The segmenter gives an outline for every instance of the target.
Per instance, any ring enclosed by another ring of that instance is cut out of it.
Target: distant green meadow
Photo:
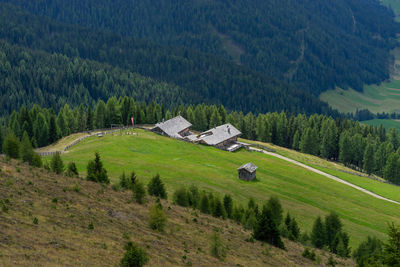
[[[375,119],[371,120],[363,121],[361,123],[365,124],[379,127],[381,125],[387,130],[391,129],[389,128],[394,128],[400,131],[400,121],[396,120],[384,119]]]
[[[129,173],[134,169],[138,178],[146,184],[152,176],[159,173],[166,186],[171,200],[174,190],[182,186],[196,185],[201,189],[212,191],[220,195],[231,194],[237,202],[245,205],[251,196],[260,204],[263,204],[271,196],[279,197],[285,210],[289,212],[299,220],[302,230],[310,232],[314,221],[318,215],[324,216],[331,211],[336,211],[343,220],[345,229],[351,236],[351,244],[353,248],[369,235],[384,239],[388,223],[392,221],[400,225],[400,206],[377,199],[344,185],[277,158],[256,152],[250,152],[243,150],[233,153],[222,151],[212,147],[193,144],[168,138],[141,130],[135,130],[136,135],[119,134],[88,138],[72,148],[61,156],[65,164],[73,160],[77,165],[81,177],[85,177],[86,167],[88,160],[93,159],[95,150],[99,152],[112,182],[117,183],[122,172]],[[258,166],[256,182],[246,182],[238,179],[237,168],[246,162],[252,162]],[[372,188],[382,183],[368,180],[368,187]],[[383,194],[388,190],[388,197],[392,197],[393,191],[385,188],[379,191]],[[348,180],[361,178],[349,174]]]

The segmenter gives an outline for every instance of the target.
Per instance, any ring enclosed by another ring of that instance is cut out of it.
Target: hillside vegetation
[[[0,265],[5,266],[45,266],[117,266],[124,253],[124,245],[129,241],[133,241],[148,253],[150,260],[148,266],[235,266],[248,266],[249,262],[254,266],[300,266],[313,265],[311,261],[301,256],[304,249],[300,244],[285,240],[287,252],[259,242],[246,242],[252,233],[229,220],[217,219],[201,213],[174,205],[169,201],[161,201],[167,215],[168,221],[164,232],[152,231],[148,225],[149,215],[149,207],[154,204],[154,199],[148,196],[146,204],[140,205],[133,202],[131,191],[117,192],[106,186],[76,178],[55,175],[43,169],[38,169],[0,157],[0,199],[2,208],[0,212],[0,232],[1,236],[0,249]],[[211,254],[211,237],[214,230],[218,230],[222,244],[228,253],[222,262]],[[316,250],[320,266],[325,266],[328,260],[329,253]],[[354,266],[354,261],[335,258],[340,265]]]
[[[57,22],[47,18],[35,16],[6,3],[0,3],[0,16],[3,22],[0,26],[0,38],[2,39],[0,63],[1,69],[0,75],[4,90],[1,100],[0,115],[9,113],[23,104],[27,107],[37,103],[57,110],[66,103],[72,106],[83,104],[88,105],[100,99],[105,100],[111,96],[133,96],[138,101],[156,101],[167,106],[182,104],[194,104],[203,103],[222,104],[233,110],[259,112],[287,110],[297,113],[332,113],[327,104],[322,102],[310,94],[278,80],[213,55],[201,53],[195,50],[163,46],[108,32],[102,32]]]
[[[222,1],[114,1],[106,0],[54,1],[2,0],[22,7],[36,14],[48,16],[63,22],[116,32],[125,35],[146,39],[156,43],[190,48],[236,60],[254,70],[274,76],[281,80],[286,80],[305,90],[317,95],[324,90],[337,86],[345,88],[352,87],[361,92],[364,83],[370,84],[379,82],[389,77],[388,61],[390,57],[389,50],[396,44],[391,40],[399,30],[398,25],[394,23],[394,13],[376,0],[304,1],[279,0],[281,1],[242,0],[230,2]]]
[[[244,204],[250,196],[261,203],[267,200],[272,194],[279,197],[285,210],[296,216],[302,229],[310,231],[316,216],[325,214],[335,210],[343,220],[344,227],[351,237],[350,243],[353,248],[369,235],[385,239],[384,234],[389,221],[399,222],[397,205],[373,198],[363,193],[279,159],[259,153],[254,152],[240,151],[236,153],[230,153],[212,148],[174,140],[141,130],[134,130],[138,135],[108,135],[103,138],[94,137],[86,139],[61,156],[64,162],[75,161],[81,176],[85,173],[88,160],[93,158],[93,151],[98,151],[104,160],[104,166],[108,170],[112,184],[116,182],[124,170],[127,174],[134,169],[140,179],[146,182],[158,172],[168,186],[169,193],[183,185],[195,184],[199,187],[221,194],[228,193],[233,195],[235,200]],[[242,181],[237,178],[236,168],[247,162],[252,162],[258,166],[257,175],[259,181],[250,183]]]

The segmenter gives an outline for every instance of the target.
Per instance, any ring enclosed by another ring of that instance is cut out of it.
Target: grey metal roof
[[[243,165],[236,170],[239,170],[244,169],[251,173],[253,173],[258,167],[252,163],[247,163]]]
[[[199,135],[199,139],[203,140],[206,144],[211,145],[216,145],[233,137],[239,136],[241,133],[240,131],[230,124],[228,123],[209,130]]]
[[[156,128],[160,128],[163,131],[170,136],[175,137],[181,137],[178,133],[192,126],[193,125],[181,116],[180,115],[164,122],[157,123],[152,129]]]

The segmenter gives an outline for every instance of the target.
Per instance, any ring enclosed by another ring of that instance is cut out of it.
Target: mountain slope
[[[300,255],[305,248],[300,245],[284,239],[288,251],[283,251],[259,242],[252,243],[244,241],[252,234],[231,221],[218,219],[174,205],[168,202],[162,202],[168,217],[168,222],[164,233],[152,231],[147,224],[149,216],[149,207],[154,204],[154,199],[148,198],[148,203],[141,205],[133,203],[130,191],[116,192],[110,188],[80,179],[54,175],[42,169],[33,169],[26,165],[15,162],[5,162],[3,157],[0,157],[0,198],[2,205],[0,225],[1,240],[0,245],[0,265],[37,266],[117,266],[124,253],[123,248],[127,241],[132,240],[145,250],[150,256],[149,266],[187,266],[192,264],[196,266],[248,266],[249,262],[253,266],[305,266],[313,263]],[[211,233],[218,228],[223,245],[227,248],[227,256],[223,262],[210,255]],[[322,266],[325,266],[329,253],[316,251]],[[354,265],[351,260],[335,259],[341,264]],[[88,227],[89,223],[93,223],[93,230]],[[37,217],[37,224],[32,222]]]
[[[10,5],[0,3],[0,17],[3,21],[0,25],[0,38],[11,44],[34,50],[41,50],[48,53],[62,54],[69,57],[71,61],[76,57],[95,61],[116,67],[161,81],[176,85],[182,88],[179,92],[180,100],[186,104],[194,104],[203,102],[215,104],[223,104],[230,109],[255,112],[276,111],[286,110],[297,113],[332,113],[327,105],[308,93],[275,79],[251,70],[245,67],[235,65],[228,61],[208,54],[203,54],[189,49],[173,48],[153,44],[128,37],[124,38],[116,34],[94,31],[84,28],[58,23],[46,18],[34,16]],[[157,100],[167,103],[173,102],[176,97],[166,94]],[[34,90],[29,85],[14,93],[19,96],[27,93],[23,90]],[[117,94],[113,85],[106,90],[109,95]],[[153,95],[153,99],[143,98],[148,101],[157,99],[157,95]],[[8,74],[2,72],[2,78],[6,78]],[[96,75],[91,70],[88,75]],[[76,81],[72,86],[80,86]]]
[[[170,187],[170,193],[183,185],[187,186],[194,184],[202,188],[223,194],[227,193],[232,195],[236,201],[246,205],[248,198],[252,197],[261,203],[267,200],[270,196],[274,195],[279,197],[285,210],[297,217],[302,230],[310,232],[314,221],[316,217],[334,211],[342,218],[345,231],[350,234],[350,246],[354,248],[369,235],[384,239],[388,222],[393,221],[399,223],[398,210],[398,205],[374,198],[366,194],[295,165],[261,153],[242,151],[231,153],[213,148],[179,141],[140,130],[135,130],[139,135],[107,135],[101,139],[97,137],[88,138],[68,150],[62,157],[65,162],[75,161],[80,172],[85,173],[88,160],[93,158],[93,151],[98,151],[102,156],[105,168],[108,170],[112,183],[116,183],[122,172],[128,173],[133,169],[141,180],[146,182],[158,172],[162,178]],[[258,182],[248,183],[237,179],[237,168],[246,162],[251,162],[258,166],[257,173]],[[392,186],[394,194],[399,188]]]
[[[94,29],[110,30],[121,34],[145,39],[162,44],[187,47],[232,59],[255,70],[292,82],[297,86],[317,95],[322,91],[338,86],[344,88],[351,87],[361,92],[363,83],[375,83],[388,78],[389,49],[395,44],[391,41],[399,31],[399,26],[395,24],[393,12],[383,6],[376,0],[355,0],[323,1],[313,0],[295,1],[291,0],[267,1],[258,0],[214,1],[148,1],[74,0],[70,1],[52,0],[29,1],[25,0],[2,0],[22,7],[36,14],[48,16],[68,23],[88,26]]]

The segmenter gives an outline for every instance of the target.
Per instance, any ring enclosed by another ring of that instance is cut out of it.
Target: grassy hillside
[[[399,108],[400,104],[400,48],[397,48],[391,51],[394,61],[391,70],[390,80],[388,80],[379,84],[371,85],[365,85],[362,92],[350,89],[344,90],[340,88],[336,88],[335,90],[330,90],[322,93],[319,98],[323,101],[327,102],[330,106],[342,112],[354,112],[358,109],[369,109],[372,113],[385,112],[389,113],[396,112],[400,112]]]
[[[260,142],[253,142],[262,144],[274,149],[279,154],[303,163],[337,177],[375,193],[382,196],[396,201],[400,201],[400,187],[388,184],[382,182],[382,178],[375,176],[371,177],[375,179],[370,179],[367,174],[356,171],[352,169],[346,167],[340,163],[325,160],[315,156],[308,154],[303,153],[273,145]]]
[[[394,128],[398,130],[400,130],[400,123],[398,120],[382,119],[374,119],[372,120],[362,121],[362,123],[374,126],[378,126],[383,125],[384,129],[385,127],[387,131],[388,130],[391,128]]]
[[[248,266],[249,262],[254,266],[304,266],[313,264],[301,256],[304,249],[301,245],[284,239],[287,252],[259,242],[251,243],[243,241],[251,235],[240,226],[227,220],[224,221],[173,205],[169,202],[162,201],[168,217],[165,233],[154,232],[147,226],[149,209],[154,203],[154,199],[148,197],[145,206],[132,202],[131,192],[116,192],[107,187],[80,179],[54,175],[43,169],[36,169],[14,161],[8,162],[0,156],[0,197],[2,209],[0,211],[0,266],[117,266],[124,253],[124,244],[131,240],[147,251],[150,257],[149,266],[206,266]],[[219,230],[223,245],[227,250],[227,255],[224,261],[220,261],[210,255],[211,235],[215,228]],[[317,257],[323,267],[327,261],[328,253],[317,251]],[[348,266],[355,265],[351,260],[336,259],[339,263]],[[89,223],[93,223],[93,229],[89,229]],[[34,218],[38,220],[35,225]]]
[[[381,200],[375,199],[365,194],[294,165],[273,157],[259,153],[242,150],[235,153],[230,153],[209,147],[178,141],[140,130],[135,130],[139,135],[120,135],[88,138],[74,147],[67,153],[62,155],[64,162],[75,161],[80,172],[84,175],[88,160],[94,158],[94,151],[100,152],[106,168],[109,172],[112,182],[116,183],[122,171],[129,172],[135,169],[139,178],[146,182],[158,172],[168,186],[169,192],[182,185],[195,184],[199,187],[216,192],[233,194],[235,199],[244,203],[249,197],[253,197],[260,203],[264,202],[272,195],[276,195],[281,199],[283,207],[298,217],[302,229],[310,231],[314,220],[319,215],[324,215],[331,211],[336,211],[344,221],[345,230],[351,234],[351,244],[353,248],[368,235],[374,235],[380,238],[385,238],[386,223],[392,221],[399,223],[398,206]],[[249,182],[238,180],[236,168],[246,162],[252,162],[259,167],[257,172],[258,182]]]

